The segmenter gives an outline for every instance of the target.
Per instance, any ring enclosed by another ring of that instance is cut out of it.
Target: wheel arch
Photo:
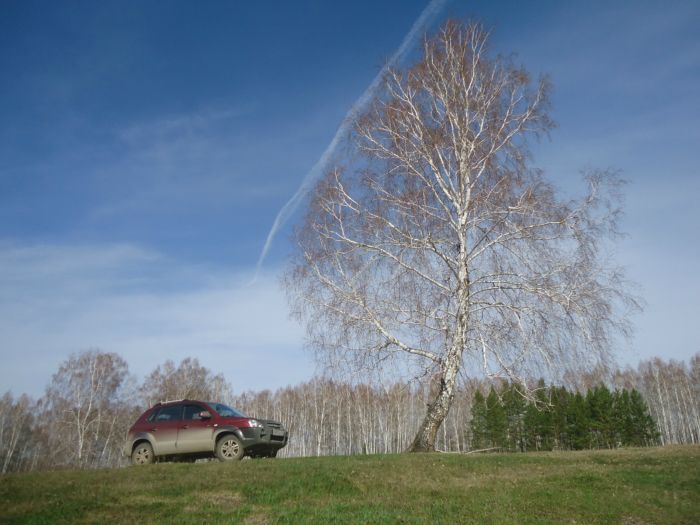
[[[242,431],[238,427],[231,426],[221,427],[215,435],[214,440],[215,446],[219,441],[221,439],[228,434],[232,434],[242,441],[243,441],[244,437]]]
[[[131,453],[133,453],[137,446],[142,443],[148,443],[154,451],[154,455],[155,453],[155,449],[152,441],[146,437],[142,436],[135,439],[132,444],[131,449]]]

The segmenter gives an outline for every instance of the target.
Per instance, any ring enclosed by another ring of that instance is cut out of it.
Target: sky
[[[120,354],[139,378],[167,359],[195,358],[216,373],[223,373],[236,392],[277,388],[310,379],[316,369],[311,354],[304,349],[304,328],[291,319],[279,279],[292,248],[291,233],[303,206],[278,228],[253,283],[257,265],[275,219],[326,152],[344,118],[388,61],[409,64],[417,48],[405,39],[430,2],[409,0],[222,2],[149,1],[59,2],[10,0],[0,3],[0,390],[40,396],[59,365],[73,353],[92,348]],[[699,2],[514,2],[442,0],[434,3],[425,30],[434,30],[448,17],[480,20],[491,32],[491,51],[511,54],[534,75],[547,74],[554,84],[552,114],[558,128],[533,148],[534,160],[565,193],[581,191],[579,170],[590,167],[617,169],[628,182],[623,229],[628,235],[616,245],[616,255],[647,304],[643,313],[634,316],[635,340],[614,350],[622,365],[655,356],[683,360],[700,351],[700,234],[700,173],[700,36]]]

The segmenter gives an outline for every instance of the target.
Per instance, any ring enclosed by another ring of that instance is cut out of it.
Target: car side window
[[[185,405],[184,410],[184,415],[183,420],[194,420],[198,421],[202,419],[199,414],[206,409],[198,405]]]
[[[155,420],[159,422],[173,421],[180,420],[182,415],[182,405],[175,405],[173,406],[164,407],[159,410]]]

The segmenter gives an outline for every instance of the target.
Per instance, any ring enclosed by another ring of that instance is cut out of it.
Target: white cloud
[[[88,148],[87,161],[81,161],[80,169],[86,173],[97,192],[96,198],[90,207],[89,220],[97,223],[127,215],[151,215],[166,212],[179,214],[185,210],[191,213],[197,210],[229,210],[233,205],[266,198],[284,192],[286,188],[284,181],[265,175],[266,164],[260,154],[267,150],[279,151],[278,137],[268,135],[267,139],[272,144],[265,150],[260,140],[254,140],[249,128],[253,110],[249,108],[210,108],[196,111],[169,115],[132,122],[121,128],[105,130],[106,143],[98,143]]]
[[[117,132],[118,137],[125,142],[138,145],[144,141],[149,141],[155,138],[160,139],[192,133],[198,133],[205,132],[211,128],[247,114],[248,110],[232,108],[224,108],[218,109],[209,108],[189,113],[177,114],[147,121],[137,122]]]
[[[39,395],[50,379],[50,375],[71,352],[93,347],[116,352],[128,360],[132,372],[142,376],[167,359],[178,360],[191,355],[215,372],[224,373],[236,390],[274,388],[306,379],[313,371],[310,357],[302,351],[302,330],[288,318],[286,303],[274,272],[268,273],[253,286],[242,286],[250,280],[250,274],[225,272],[215,268],[182,265],[157,253],[131,245],[69,246],[45,245],[21,246],[0,244],[0,330],[2,334],[0,388]]]

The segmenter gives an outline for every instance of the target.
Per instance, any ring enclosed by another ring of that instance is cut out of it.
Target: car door
[[[201,412],[209,410],[205,407],[197,404],[184,404],[184,410],[183,417],[178,428],[177,445],[177,449],[178,453],[188,453],[211,452],[213,449],[213,428],[210,417],[205,419],[200,416]]]
[[[179,404],[160,408],[155,417],[149,430],[154,437],[154,451],[156,455],[164,455],[175,454],[177,450],[176,446],[179,427],[182,423],[182,417],[183,405]]]

